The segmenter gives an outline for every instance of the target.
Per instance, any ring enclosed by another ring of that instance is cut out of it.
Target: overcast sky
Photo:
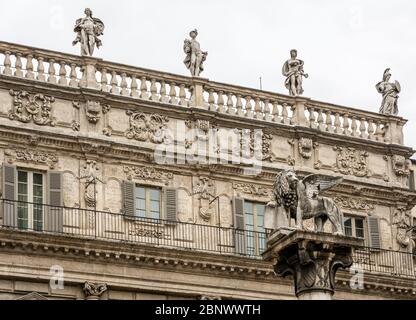
[[[344,1],[308,0],[287,1],[275,0],[115,0],[110,1],[96,0],[45,0],[39,1],[16,0],[2,3],[2,13],[0,21],[0,40],[71,53],[79,54],[79,48],[71,45],[75,37],[73,30],[75,20],[83,15],[84,7],[91,7],[94,15],[102,20],[106,26],[102,47],[94,55],[107,60],[131,65],[188,75],[184,63],[183,42],[191,29],[197,28],[202,49],[209,52],[202,76],[217,81],[258,88],[260,75],[263,80],[263,89],[280,93],[287,93],[281,73],[282,64],[289,56],[289,50],[296,47],[300,59],[305,60],[305,70],[310,76],[304,81],[305,96],[318,100],[378,112],[381,98],[375,88],[387,67],[391,68],[392,80],[399,80],[402,87],[399,102],[399,115],[409,120],[405,128],[405,144],[416,149],[416,1],[410,0],[381,1],[377,0]]]

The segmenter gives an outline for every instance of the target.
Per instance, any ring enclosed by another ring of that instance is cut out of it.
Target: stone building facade
[[[410,158],[415,151],[403,144],[404,119],[298,97],[294,97],[237,86],[123,65],[89,57],[82,57],[9,43],[0,42],[0,55],[4,62],[0,70],[0,158],[3,166],[0,241],[0,299],[294,299],[291,281],[276,277],[271,266],[260,259],[267,233],[262,224],[264,206],[270,199],[274,177],[282,169],[293,169],[301,175],[313,173],[342,176],[344,182],[328,193],[336,200],[343,212],[346,232],[352,236],[365,238],[366,247],[356,251],[354,272],[339,272],[336,299],[414,299],[416,295],[416,274],[412,234],[408,230],[413,224],[416,195]],[[230,147],[220,141],[236,139]],[[59,275],[63,275],[63,286],[59,285]]]

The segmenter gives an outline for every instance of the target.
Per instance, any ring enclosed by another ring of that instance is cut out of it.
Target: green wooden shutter
[[[2,174],[3,178],[3,208],[2,212],[3,216],[3,225],[9,227],[17,227],[17,204],[15,201],[17,197],[16,194],[16,167],[11,165],[3,164],[3,170]]]
[[[124,181],[123,184],[123,193],[122,191],[123,197],[123,211],[125,215],[130,216],[134,216],[135,214],[135,183],[128,181]]]
[[[368,217],[368,225],[369,241],[369,245],[370,247],[380,249],[381,247],[380,231],[379,222],[379,218],[375,217]]]
[[[164,191],[165,213],[165,219],[171,222],[177,222],[178,201],[178,193],[176,188],[165,188]]]
[[[246,236],[245,232],[244,209],[244,199],[236,197],[234,197],[233,200],[234,223],[235,239],[235,245],[236,253],[244,255],[247,252],[246,247]]]
[[[52,171],[47,173],[47,185],[49,205],[45,209],[45,230],[51,232],[56,232],[63,233],[63,209],[62,178],[62,174],[63,173],[59,172]]]

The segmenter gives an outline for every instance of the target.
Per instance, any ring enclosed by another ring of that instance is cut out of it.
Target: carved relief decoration
[[[249,129],[241,129],[243,130],[235,129],[241,133],[240,144],[243,157],[247,158],[255,156],[257,160],[268,161],[273,162],[274,158],[271,147],[273,135],[269,133],[264,132],[260,130],[256,131],[253,131]],[[261,143],[258,142],[261,141]]]
[[[370,171],[368,168],[368,159],[369,153],[365,151],[359,151],[354,148],[350,147],[334,147],[334,150],[338,152],[337,156],[336,163],[333,168],[335,172],[339,172],[346,175],[353,175],[359,177],[366,177],[370,175]]]
[[[101,117],[101,114],[105,114],[109,111],[111,107],[108,105],[103,105],[102,106],[100,102],[92,101],[87,101],[85,107],[86,116],[88,121],[95,124],[98,122]]]
[[[260,186],[254,184],[244,183],[234,183],[233,186],[234,189],[243,193],[258,196],[265,196],[270,197],[272,194],[272,189],[270,189]]]
[[[214,207],[211,201],[216,197],[216,189],[215,184],[212,180],[207,177],[199,177],[199,178],[193,190],[193,195],[199,195],[199,213],[202,219],[208,222],[211,218],[211,217],[214,212]]]
[[[411,211],[406,208],[398,208],[394,214],[393,223],[397,228],[397,232],[396,239],[399,245],[403,248],[407,248],[410,253],[413,253],[415,246],[415,239],[412,238],[413,229],[412,220],[412,216]]]
[[[98,300],[102,294],[106,291],[107,291],[107,285],[103,283],[94,283],[86,281],[83,288],[84,293],[87,300]]]
[[[172,173],[158,170],[155,169],[150,167],[140,167],[128,166],[124,166],[124,171],[126,175],[128,180],[136,179],[149,180],[155,180],[164,182],[167,186],[169,184],[169,180],[172,180],[174,176],[173,175]]]
[[[6,150],[5,155],[9,156],[8,162],[13,163],[14,161],[18,161],[27,162],[46,165],[53,170],[58,162],[58,158],[55,154],[42,151],[25,149],[15,149],[13,150]]]
[[[164,143],[167,138],[167,128],[166,124],[169,120],[168,121],[168,117],[155,114],[148,114],[137,112],[128,111],[126,112],[129,117],[129,128],[125,134],[128,139],[134,139],[139,141],[150,142],[159,144]]]
[[[341,207],[343,209],[357,210],[362,211],[369,212],[374,210],[375,209],[374,205],[369,203],[364,200],[360,199],[356,199],[348,197],[335,197],[334,199],[335,203]]]
[[[196,120],[187,120],[186,119],[185,124],[188,128],[196,130],[195,136],[194,136],[192,140],[186,139],[185,142],[185,148],[188,149],[197,141],[201,141],[206,142],[210,139],[210,130],[215,130],[216,132],[219,128],[215,125],[211,124],[209,120],[206,120],[198,119]]]
[[[393,156],[392,157],[392,161],[393,169],[396,175],[399,176],[409,176],[410,172],[410,167],[411,163],[410,160],[407,159],[403,156],[395,155]]]
[[[13,105],[12,109],[9,113],[9,118],[12,120],[17,120],[24,123],[28,123],[32,122],[38,125],[46,125],[55,126],[55,120],[52,116],[52,104],[56,99],[53,97],[41,94],[31,94],[26,91],[20,91],[10,90],[9,92],[12,97],[13,95]]]
[[[88,208],[92,208],[96,207],[97,203],[96,198],[97,190],[96,186],[98,181],[100,181],[99,176],[98,178],[99,169],[96,161],[92,160],[87,160],[85,164],[82,168],[81,179],[85,179],[85,186],[84,197],[85,203]]]
[[[300,137],[298,146],[300,155],[304,158],[306,159],[310,159],[312,157],[314,148],[318,147],[317,146],[317,143],[314,143],[312,139],[308,138],[301,138]]]

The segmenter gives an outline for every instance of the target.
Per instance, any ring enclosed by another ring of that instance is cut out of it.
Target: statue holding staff
[[[383,96],[382,102],[379,113],[384,114],[397,116],[398,112],[398,98],[399,98],[398,94],[400,93],[401,89],[400,83],[397,81],[393,82],[389,82],[391,76],[389,68],[385,70],[383,76],[383,80],[376,85],[377,91]]]
[[[184,52],[186,53],[186,57],[184,63],[191,73],[192,77],[199,77],[200,74],[204,69],[203,63],[206,59],[208,52],[201,51],[200,44],[196,39],[198,32],[196,29],[192,31],[191,30],[190,35],[191,39],[185,39],[184,44]]]
[[[302,95],[304,91],[302,85],[302,77],[308,78],[308,74],[304,73],[303,67],[305,62],[297,58],[297,50],[292,49],[290,53],[291,54],[291,58],[285,62],[282,68],[282,73],[286,78],[285,85],[288,90],[291,96],[297,96]]]

